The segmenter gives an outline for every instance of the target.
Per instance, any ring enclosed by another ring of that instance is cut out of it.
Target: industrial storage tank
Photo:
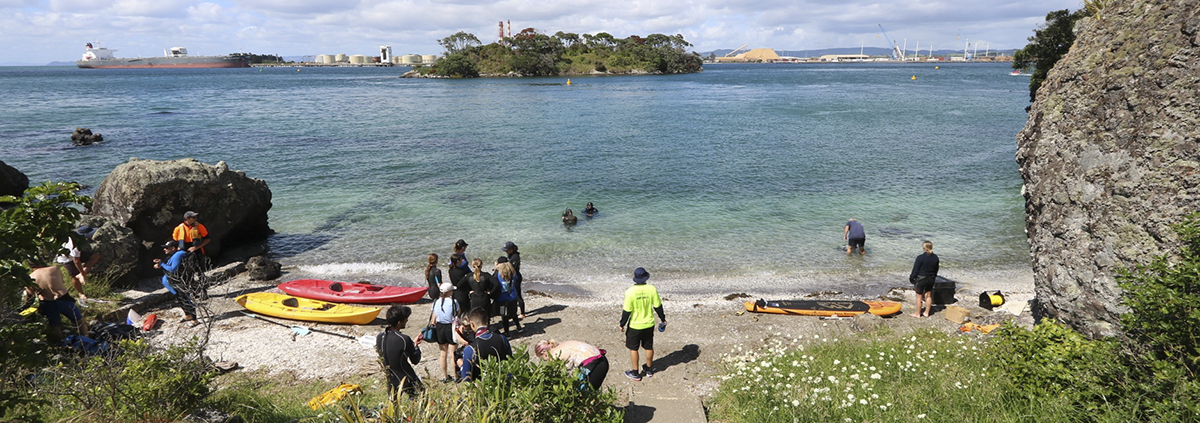
[[[349,60],[347,54],[342,53],[344,54],[338,54],[334,57],[337,62],[348,62]]]
[[[422,62],[426,64],[431,64],[435,62],[438,56],[430,54],[428,55],[423,55],[422,58]]]
[[[364,55],[352,55],[348,57],[351,64],[363,64],[368,63],[367,57]]]
[[[402,57],[402,64],[421,64],[421,56],[416,54],[408,54],[403,56]]]
[[[327,64],[332,64],[334,61],[334,56],[325,54],[317,55],[315,59],[316,63]]]
[[[391,61],[392,64],[398,65],[403,64],[402,61],[402,56],[392,56]]]

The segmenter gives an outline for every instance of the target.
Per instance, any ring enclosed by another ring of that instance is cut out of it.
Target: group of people
[[[562,215],[562,220],[565,226],[572,226],[578,223],[578,217],[574,215],[573,210],[568,207]],[[595,208],[592,202],[588,202],[583,210],[584,215],[589,219],[595,217],[598,213],[598,209]]]
[[[77,302],[88,301],[83,288],[91,271],[102,256],[87,246],[98,228],[84,225],[73,230],[62,247],[62,254],[56,257],[55,265],[34,268],[30,275],[35,285],[26,289],[26,295],[38,301],[37,311],[46,317],[52,333],[60,331],[64,317],[76,325],[79,335],[88,336],[88,325]],[[184,214],[184,221],[174,228],[171,240],[163,245],[166,260],[154,259],[154,268],[163,270],[162,284],[169,292],[177,297],[185,314],[185,321],[195,321],[195,306],[189,295],[178,288],[172,279],[178,280],[186,257],[194,252],[196,260],[203,260],[204,246],[209,243],[208,231],[198,220],[199,215],[191,210]],[[76,291],[77,299],[68,291],[62,275],[62,269],[66,270]]]
[[[912,317],[930,317],[932,304],[932,293],[934,285],[940,266],[940,261],[937,255],[933,253],[933,243],[927,240],[922,242],[923,253],[915,259],[909,279],[910,283],[914,285],[917,312],[911,314]],[[846,252],[847,256],[857,249],[860,255],[865,255],[865,241],[866,237],[864,227],[854,218],[850,218],[844,228],[844,238],[847,242]]]
[[[525,311],[520,289],[520,258],[518,247],[510,241],[501,248],[507,254],[496,259],[491,273],[483,272],[481,259],[472,259],[470,270],[464,267],[467,243],[460,239],[454,245],[445,280],[436,254],[429,254],[425,272],[432,301],[428,324],[415,339],[401,332],[410,323],[412,308],[400,304],[387,309],[385,330],[376,336],[376,348],[385,367],[390,396],[402,392],[410,396],[417,395],[425,386],[412,366],[420,362],[422,354],[419,345],[429,342],[438,344],[438,367],[444,382],[477,380],[481,375],[480,363],[487,358],[508,359],[513,355],[510,339],[509,320],[516,323],[518,333]],[[619,328],[626,335],[626,345],[630,352],[632,368],[624,374],[635,381],[654,375],[653,359],[654,313],[659,317],[658,331],[665,331],[666,323],[661,300],[655,287],[646,283],[650,273],[639,267],[634,271],[634,285],[626,291]],[[534,347],[535,355],[544,360],[559,359],[578,371],[586,386],[598,391],[610,367],[605,350],[582,341],[541,340]],[[496,333],[490,326],[492,316],[500,316],[503,333]],[[645,351],[645,364],[640,366],[639,348]]]

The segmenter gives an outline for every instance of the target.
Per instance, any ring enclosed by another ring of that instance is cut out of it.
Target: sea
[[[1015,160],[1016,136],[1027,120],[1028,77],[1010,77],[1007,64],[967,63],[709,64],[698,74],[534,78],[400,79],[407,68],[93,69],[0,66],[0,159],[26,173],[32,181],[76,181],[94,190],[114,168],[133,157],[157,160],[193,158],[212,165],[220,161],[268,184],[272,192],[270,255],[298,274],[396,284],[420,283],[427,253],[438,253],[445,262],[456,239],[468,241],[467,256],[495,260],[507,240],[519,245],[524,273],[542,281],[569,286],[628,279],[635,267],[644,267],[657,277],[695,279],[800,277],[832,280],[908,272],[923,240],[932,241],[946,271],[1029,270],[1029,251],[1024,231],[1022,183]],[[867,255],[846,256],[842,230],[851,217],[864,224]],[[101,144],[75,148],[69,136],[79,126],[104,135]],[[559,218],[568,207],[580,216],[578,225],[566,227]],[[580,211],[592,201],[600,214],[588,219]]]

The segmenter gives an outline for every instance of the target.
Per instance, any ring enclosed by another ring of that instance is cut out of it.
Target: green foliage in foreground
[[[519,33],[495,43],[484,45],[472,34],[460,32],[438,41],[446,49],[444,57],[435,64],[433,71],[439,75],[453,77],[473,77],[482,74],[532,76],[645,73],[666,74],[700,72],[703,59],[696,53],[687,51],[692,46],[680,35],[652,34],[644,38],[634,35],[620,40],[604,32],[594,35],[557,32],[553,37],[528,27]]]
[[[531,361],[526,348],[518,348],[513,357],[504,361],[488,360],[482,363],[483,378],[475,382],[448,385],[434,382],[427,385],[427,390],[416,398],[401,397],[376,410],[364,409],[360,400],[345,401],[324,411],[323,418],[311,421],[320,421],[357,423],[370,421],[384,423],[472,421],[485,422],[547,422],[615,423],[624,421],[624,410],[614,406],[616,396],[611,389],[603,389],[599,392],[579,390],[579,380],[574,371],[567,370],[561,361],[539,362]]]
[[[1041,421],[1067,421],[1070,411],[1057,406],[1059,401],[1036,401],[1004,396],[1002,363],[987,355],[986,344],[972,336],[956,336],[930,331],[866,342],[862,341],[795,340],[779,341],[761,350],[745,351],[722,358],[727,369],[718,391],[709,405],[712,415],[725,422],[837,422],[848,421],[901,422],[1028,421],[1033,414]]]
[[[0,201],[11,208],[0,210],[0,312],[5,312],[18,305],[23,288],[32,284],[29,266],[43,266],[53,263],[53,258],[60,253],[62,244],[66,242],[71,231],[81,215],[79,208],[88,208],[91,204],[91,198],[76,194],[80,186],[74,183],[46,183],[27,189],[22,197],[2,196]]]
[[[1121,318],[1128,339],[1088,339],[1062,324],[1047,320],[1030,329],[1006,323],[993,337],[977,340],[971,335],[918,334],[906,339],[824,343],[789,349],[778,344],[769,349],[726,357],[727,373],[712,406],[715,414],[726,421],[948,421],[1036,421],[1121,422],[1140,421],[1183,422],[1200,421],[1200,384],[1196,380],[1200,360],[1200,214],[1193,214],[1175,227],[1182,243],[1178,255],[1157,256],[1150,264],[1122,272],[1118,279],[1130,311]]]

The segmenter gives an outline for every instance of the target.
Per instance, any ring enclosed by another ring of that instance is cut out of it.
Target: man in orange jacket
[[[184,215],[184,222],[174,228],[172,239],[178,242],[180,249],[190,253],[198,251],[202,254],[205,254],[203,247],[209,243],[208,232],[204,225],[198,222],[198,213],[191,211],[187,211]]]

